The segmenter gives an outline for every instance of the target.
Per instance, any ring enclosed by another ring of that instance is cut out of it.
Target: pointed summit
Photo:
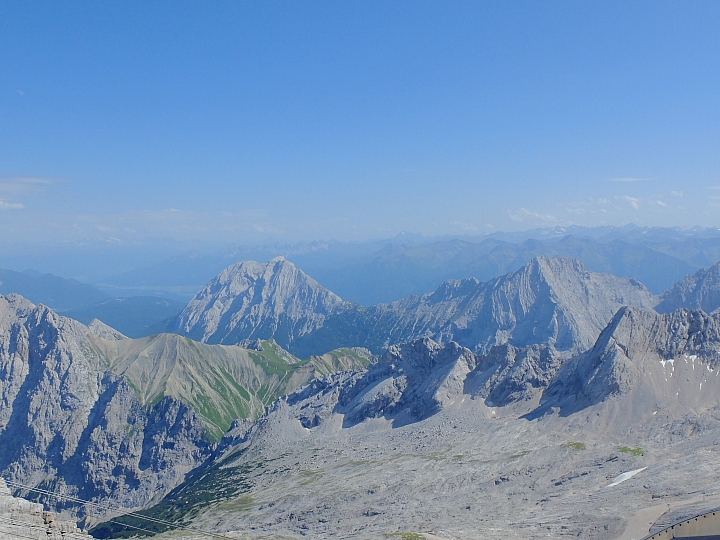
[[[544,408],[556,405],[567,414],[612,398],[630,395],[633,407],[645,411],[655,407],[676,408],[680,405],[694,407],[717,403],[720,398],[720,384],[718,377],[718,359],[720,355],[720,315],[711,316],[699,310],[680,309],[670,314],[660,315],[652,311],[631,307],[622,307],[602,333],[593,348],[563,366],[545,392],[541,402]]]
[[[173,327],[174,331],[200,341],[210,343],[233,344],[245,339],[266,339],[273,338],[285,349],[297,338],[321,327],[328,316],[343,310],[346,304],[341,298],[326,289],[282,257],[276,257],[265,264],[249,261],[238,262],[223,270],[200,291],[194,297],[179,316]]]
[[[708,314],[720,308],[720,261],[714,265],[707,269],[701,269],[694,274],[685,277],[668,290],[662,293],[660,297],[661,301],[656,310],[661,313],[669,313],[682,307],[690,309],[702,309]]]
[[[99,337],[112,341],[127,339],[127,337],[118,331],[94,317],[87,326],[90,332]]]
[[[519,270],[486,282],[480,282],[473,278],[443,283],[435,292],[418,297],[410,297],[391,304],[381,304],[370,309],[371,316],[389,330],[386,345],[425,335],[444,343],[453,340],[477,352],[485,353],[493,346],[507,343],[520,347],[536,344],[546,344],[569,354],[589,349],[617,310],[624,305],[632,305],[650,309],[656,301],[645,286],[633,280],[589,271],[578,260],[567,258],[553,258],[540,256],[535,258]],[[380,327],[373,322],[372,328]]]

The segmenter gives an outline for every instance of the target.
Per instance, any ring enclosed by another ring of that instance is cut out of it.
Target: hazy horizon
[[[97,241],[59,243],[43,246],[17,244],[0,252],[0,268],[20,272],[28,270],[49,273],[66,278],[74,278],[87,283],[102,284],[109,278],[131,272],[155,267],[174,260],[225,261],[224,267],[235,261],[251,259],[263,263],[278,255],[288,256],[291,260],[316,253],[323,260],[322,252],[328,252],[330,258],[322,264],[329,264],[332,259],[346,262],[381,252],[383,246],[391,245],[400,246],[424,245],[457,239],[465,242],[478,243],[488,239],[494,239],[513,244],[519,244],[532,239],[556,242],[567,236],[595,240],[599,245],[615,238],[630,240],[627,235],[635,233],[636,239],[654,231],[665,239],[670,231],[691,237],[720,238],[720,228],[708,227],[641,227],[631,222],[625,225],[586,227],[577,225],[533,228],[516,231],[497,231],[478,234],[463,233],[431,236],[402,230],[397,235],[356,240],[342,240],[335,238],[318,238],[306,241],[289,241],[279,238],[242,242],[208,242],[192,245],[167,239],[162,243],[130,243]],[[332,252],[339,247],[340,251],[333,256]]]
[[[91,281],[186,253],[213,254],[239,246],[290,245],[315,241],[364,242],[393,238],[403,232],[434,238],[453,236],[480,238],[489,233],[572,226],[720,226],[720,170],[717,153],[720,130],[714,103],[720,80],[711,63],[720,41],[713,31],[720,12],[713,4],[650,3],[586,5],[371,3],[360,5],[320,3],[293,5],[166,3],[120,6],[85,3],[5,2],[0,8],[0,67],[5,75],[0,101],[0,266],[17,270],[32,269]]]
[[[4,2],[0,7],[0,234],[2,249],[35,252],[96,244],[118,245],[116,252],[167,252],[238,243],[295,242],[324,238],[352,241],[391,237],[403,231],[436,236],[573,225],[720,226],[720,126],[717,103],[720,6],[713,2],[493,3],[459,2],[276,3],[145,3],[139,4]]]

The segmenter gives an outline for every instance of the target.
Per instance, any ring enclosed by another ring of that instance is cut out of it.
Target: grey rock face
[[[707,269],[702,269],[691,275],[686,276],[672,287],[660,295],[660,303],[654,308],[660,313],[669,313],[681,308],[700,309],[707,313],[711,313],[720,307],[720,262]]]
[[[464,397],[484,400],[490,406],[499,406],[528,401],[538,397],[551,380],[563,363],[562,357],[550,348],[539,346],[518,349],[509,345],[494,347],[488,355],[480,356],[454,342],[442,345],[426,338],[390,347],[380,359],[363,371],[344,372],[317,380],[287,397],[285,401],[305,428],[316,427],[333,414],[343,414],[343,427],[350,427],[372,418],[384,418],[392,421],[395,427],[417,422],[436,414]]]
[[[13,497],[4,479],[0,478],[0,540],[17,540],[17,538],[24,538],[30,540],[63,540],[70,537],[80,540],[92,540],[91,536],[77,527],[73,521],[61,521],[51,512],[46,512],[42,504],[30,502],[21,498]]]
[[[652,308],[656,298],[641,284],[633,280],[587,271],[579,261],[573,259],[537,257],[520,270],[487,282],[481,282],[473,278],[445,282],[434,292],[368,308],[342,302],[339,298],[319,286],[289,263],[279,259],[264,265],[247,262],[230,267],[198,294],[183,313],[176,327],[178,332],[200,340],[216,343],[235,343],[248,338],[273,338],[297,356],[306,356],[346,346],[366,347],[377,354],[393,344],[424,337],[443,343],[454,341],[478,353],[486,353],[494,346],[508,343],[518,347],[544,343],[568,355],[588,349],[617,310],[624,305]]]
[[[468,350],[454,343],[442,346],[428,339],[420,340],[390,347],[378,363],[372,366],[355,384],[339,391],[337,411],[345,414],[343,425],[350,426],[371,418],[378,418],[382,416],[394,419],[397,425],[417,421],[435,414],[461,395],[464,390],[464,381],[468,373],[476,368],[478,357]]]
[[[488,406],[505,406],[512,403],[532,400],[542,390],[547,386],[563,364],[563,359],[555,350],[547,346],[535,345],[520,349],[507,344],[493,348],[467,380],[465,384],[466,391],[476,397],[483,397]]]
[[[98,319],[92,319],[87,327],[90,332],[97,336],[111,341],[127,339],[127,337],[118,331],[102,322]]]
[[[617,310],[624,305],[650,308],[655,302],[653,295],[641,284],[633,280],[587,271],[579,261],[573,259],[537,257],[520,270],[484,283],[471,279],[446,282],[434,293],[372,308],[370,317],[376,326],[388,330],[384,337],[386,345],[424,335],[442,342],[453,340],[477,352],[487,352],[492,346],[509,343],[519,348],[535,344],[549,344],[559,351],[570,353],[589,349]]]
[[[161,496],[183,480],[185,475],[210,455],[214,446],[207,440],[205,426],[188,407],[168,396],[151,406],[143,406],[125,380],[107,369],[106,361],[92,342],[97,339],[88,328],[77,322],[57,315],[44,306],[35,306],[17,295],[0,298],[0,474],[8,479],[31,485],[42,483],[50,489],[57,488],[70,495],[97,501],[111,499],[125,508],[139,507]]]
[[[206,460],[234,418],[256,417],[279,395],[287,394],[316,377],[339,370],[367,366],[372,358],[366,350],[346,349],[301,361],[272,342],[257,342],[253,351],[238,347],[201,344],[176,335],[163,334],[141,339],[128,339],[96,319],[89,327],[56,314],[44,306],[35,306],[16,294],[0,298],[0,475],[33,486],[43,483],[47,489],[62,489],[66,494],[88,500],[108,501],[126,508],[138,508],[158,499],[183,481],[187,473]],[[61,510],[66,504],[49,501]]]
[[[720,369],[720,316],[712,316],[698,310],[681,309],[666,315],[634,308],[626,307],[620,310],[600,336],[592,349],[565,364],[558,372],[544,394],[542,400],[543,406],[559,406],[568,414],[611,397],[631,393],[641,388],[645,395],[642,399],[649,402],[653,401],[665,407],[674,407],[680,399],[681,393],[693,401],[717,403],[720,397],[707,383],[708,377],[716,377]]]
[[[321,286],[283,258],[278,257],[265,264],[260,264],[250,261],[240,262],[225,269],[195,296],[179,316],[170,330],[203,342],[212,343],[234,344],[247,339],[275,339],[282,347],[292,351],[292,345],[298,337],[305,335],[322,326],[327,317],[344,309],[347,305],[339,297]]]

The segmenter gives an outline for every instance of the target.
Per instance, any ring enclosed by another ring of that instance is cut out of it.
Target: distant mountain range
[[[590,270],[636,279],[658,294],[686,275],[720,261],[720,230],[712,228],[702,229],[644,228],[634,226],[585,228],[572,226],[567,228],[540,229],[516,233],[499,233],[477,236],[431,238],[410,234],[402,234],[390,239],[365,242],[315,242],[291,245],[243,246],[214,254],[179,255],[156,264],[106,278],[100,288],[114,296],[155,295],[186,301],[223,269],[240,260],[266,261],[282,255],[327,288],[345,299],[364,306],[395,301],[412,294],[418,295],[437,288],[444,280],[474,277],[482,281],[517,270],[537,255],[578,258]]]
[[[141,337],[161,332],[165,325],[184,308],[185,304],[176,300],[150,296],[138,296],[126,298],[111,298],[104,292],[91,285],[49,274],[44,274],[30,270],[22,272],[0,269],[0,294],[5,295],[16,293],[36,304],[42,304],[64,315],[86,324],[97,318],[129,337]]]
[[[433,253],[438,265],[472,268],[482,262],[485,266],[480,275],[501,260],[517,262],[537,251],[575,252],[598,266],[614,260],[610,273],[591,272],[580,262],[556,266],[564,258],[537,256],[516,272],[484,282],[474,278],[446,281],[434,292],[368,307],[342,300],[281,256],[264,265],[248,261],[232,265],[219,274],[187,304],[156,297],[109,298],[93,287],[47,274],[3,272],[5,290],[25,290],[31,300],[46,300],[49,306],[88,325],[96,317],[125,335],[134,338],[170,331],[207,343],[235,344],[245,339],[276,339],[280,345],[303,357],[350,344],[368,346],[377,354],[392,343],[425,336],[444,342],[451,339],[476,351],[487,351],[491,346],[507,342],[519,346],[535,343],[552,343],[556,350],[571,353],[587,349],[620,305],[631,305],[666,312],[685,306],[711,311],[720,306],[718,265],[686,276],[656,298],[636,281],[615,277],[618,265],[627,267],[630,262],[646,273],[673,267],[667,255],[616,240],[601,245],[567,236],[554,243],[528,240],[518,245],[488,239],[477,245],[452,239],[443,244],[420,244],[399,251],[404,259],[413,251],[421,262]],[[383,275],[366,265],[357,271],[365,275]],[[385,255],[398,254],[390,244],[384,248]],[[81,307],[62,307],[99,299]],[[598,245],[606,252],[598,259]],[[675,265],[675,273],[683,269],[683,265]]]
[[[136,296],[125,298],[109,298],[96,303],[78,308],[61,311],[62,315],[72,318],[87,325],[94,319],[99,319],[129,337],[134,338],[144,337],[164,331],[166,325],[184,309],[185,304],[174,300],[151,296]]]
[[[413,246],[390,245],[369,256],[332,267],[303,267],[321,283],[345,298],[366,305],[397,300],[412,294],[421,294],[438,286],[441,281],[471,277],[484,281],[517,270],[537,256],[578,258],[590,270],[638,280],[655,293],[661,292],[685,275],[698,268],[675,257],[644,246],[635,245],[622,240],[613,240],[604,244],[592,239],[583,239],[567,236],[559,240],[550,241],[530,240],[517,244],[496,240],[485,240],[478,243],[456,239]]]
[[[19,294],[26,298],[32,298],[34,302],[43,304],[58,310],[66,310],[83,308],[89,305],[109,299],[108,295],[91,285],[85,284],[73,279],[66,279],[48,273],[44,274],[31,270],[20,272],[4,269],[0,269],[0,294],[5,295],[13,293]]]
[[[633,280],[587,271],[579,261],[570,259],[537,257],[518,271],[486,282],[472,278],[445,282],[434,292],[368,308],[347,302],[323,288],[288,261],[278,257],[265,264],[246,262],[231,266],[222,272],[195,296],[168,330],[203,342],[233,344],[248,338],[274,339],[283,347],[300,357],[347,345],[365,346],[377,354],[391,344],[421,337],[429,337],[444,342],[453,340],[478,352],[485,352],[493,346],[508,343],[519,346],[542,342],[569,354],[589,348],[610,319],[622,305],[631,305],[651,309],[658,301],[642,284]]]
[[[521,268],[536,256],[577,258],[589,270],[638,280],[655,294],[660,294],[682,278],[720,260],[720,231],[713,229],[644,228],[629,226],[588,228],[578,227],[541,229],[516,233],[498,233],[475,237],[426,238],[419,235],[403,234],[384,240],[354,243],[334,242],[312,242],[307,244],[242,247],[213,255],[177,256],[153,266],[123,273],[105,280],[102,285],[94,286],[28,270],[24,272],[0,271],[0,294],[18,293],[36,303],[41,303],[83,322],[98,318],[131,337],[142,337],[160,331],[168,320],[181,311],[192,296],[223,269],[240,260],[268,260],[278,256],[284,256],[326,288],[346,300],[366,307],[391,302],[437,289],[443,281],[473,277],[483,282]]]

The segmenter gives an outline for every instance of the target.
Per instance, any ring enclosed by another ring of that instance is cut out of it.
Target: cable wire
[[[109,523],[111,523],[122,526],[123,527],[141,531],[149,533],[153,535],[158,534],[157,532],[146,529],[128,524],[127,524],[112,520],[108,520]]]
[[[192,532],[230,540],[237,540],[230,537],[176,524],[172,522],[132,512],[121,515],[122,518],[128,516],[167,526],[172,528],[185,530]],[[72,502],[89,505],[101,508],[105,510],[121,510],[117,508],[113,509],[107,505],[103,505],[82,499],[39,488],[35,488],[16,482],[10,481],[6,481],[7,483],[33,491],[51,496],[68,500]],[[138,529],[154,534],[158,532],[144,529]],[[114,522],[119,525],[127,525],[122,523]]]
[[[120,517],[131,517],[170,527],[170,528],[183,530],[194,533],[227,540],[237,540],[239,539],[224,535],[201,530],[177,524],[161,519],[148,516],[133,512],[129,512]],[[77,503],[93,506],[107,511],[114,510],[122,510],[119,508],[112,508],[108,505],[103,505],[56,492],[30,486],[13,481],[6,480],[7,484],[20,488]],[[159,534],[155,531],[152,531],[112,520],[108,520],[108,522],[132,528],[153,534]]]

